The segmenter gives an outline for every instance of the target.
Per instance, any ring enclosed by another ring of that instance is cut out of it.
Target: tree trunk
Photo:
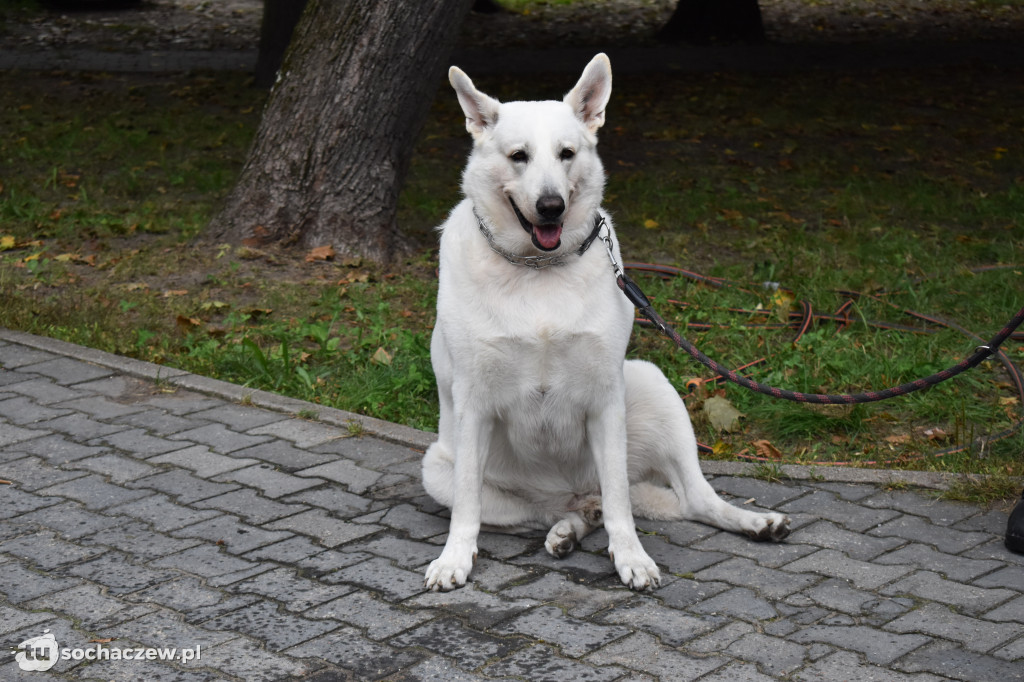
[[[272,90],[246,164],[221,213],[208,226],[205,236],[213,240],[254,245],[275,244],[308,248],[331,245],[339,255],[364,257],[381,263],[393,259],[401,242],[395,219],[399,191],[407,171],[412,151],[461,23],[472,0],[391,0],[380,2],[357,0],[309,0],[285,57],[278,82]]]
[[[658,33],[658,39],[664,42],[686,42],[703,45],[718,41],[732,42],[737,40],[749,43],[760,43],[765,41],[763,21],[757,0],[679,0],[675,11],[669,21]]]
[[[295,29],[306,5],[306,0],[264,0],[264,5],[261,23],[259,49],[254,74],[255,85],[262,88],[269,88],[274,84],[276,75]]]

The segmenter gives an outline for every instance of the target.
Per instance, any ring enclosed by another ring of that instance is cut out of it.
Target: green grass
[[[636,276],[663,313],[683,331],[691,322],[715,326],[685,332],[706,354],[731,367],[764,358],[751,372],[757,380],[805,392],[847,392],[898,384],[953,364],[972,351],[978,340],[909,319],[903,309],[944,317],[988,338],[1024,301],[1024,99],[1018,84],[1023,74],[980,68],[849,74],[629,76],[618,80],[600,145],[609,177],[606,196],[628,260],[669,263],[739,283],[722,289],[688,281]],[[437,405],[428,348],[435,298],[436,237],[433,230],[459,198],[459,176],[470,146],[454,96],[442,88],[416,152],[399,210],[399,223],[414,245],[414,256],[385,268],[366,263],[311,262],[299,254],[194,243],[241,167],[264,97],[232,75],[155,79],[100,76],[41,76],[29,82],[4,73],[0,125],[0,323],[422,428],[435,429]],[[762,466],[767,477],[783,462],[865,464],[1013,477],[1024,474],[1022,435],[939,457],[938,453],[1008,427],[1021,413],[997,364],[989,364],[939,387],[877,405],[827,409],[775,401],[728,386],[723,391],[746,417],[736,433],[718,433],[701,418],[699,397],[688,399],[699,438],[724,458],[757,456],[759,442],[770,442],[783,456]],[[683,393],[688,379],[709,375],[651,330],[637,330],[629,355],[653,360]],[[823,320],[794,344],[792,330],[746,325],[782,320],[802,299],[819,312],[833,312],[846,300],[839,290],[861,291],[845,329]],[[563,78],[480,79],[478,85],[504,99],[559,95],[571,84]],[[915,334],[877,327],[872,321],[923,326],[935,333]],[[792,294],[782,298],[759,284],[777,281]],[[1015,363],[1024,359],[1019,342],[1005,345]]]

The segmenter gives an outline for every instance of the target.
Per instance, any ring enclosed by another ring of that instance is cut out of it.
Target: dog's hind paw
[[[770,513],[760,516],[754,527],[746,532],[753,539],[759,541],[773,541],[778,542],[783,540],[790,534],[791,530],[790,526],[791,522],[789,517],[776,513]]]
[[[558,559],[564,558],[574,551],[577,543],[577,536],[571,524],[568,520],[562,520],[555,525],[549,532],[545,541],[545,548],[549,554]]]

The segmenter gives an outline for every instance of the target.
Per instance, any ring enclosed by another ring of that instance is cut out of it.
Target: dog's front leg
[[[457,432],[454,450],[454,490],[448,538],[440,557],[432,562],[426,571],[425,586],[434,591],[447,591],[465,585],[477,557],[477,540],[481,523],[481,504],[484,466],[489,449],[493,422],[469,408],[456,421]]]
[[[609,540],[609,555],[622,582],[632,589],[641,590],[656,587],[660,584],[660,571],[643,548],[637,536],[630,503],[626,442],[625,400],[613,401],[603,409],[588,416],[587,429],[600,480],[604,524]]]

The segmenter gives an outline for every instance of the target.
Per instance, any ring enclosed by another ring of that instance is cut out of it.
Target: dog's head
[[[596,152],[597,130],[604,124],[605,110],[611,91],[611,69],[607,55],[598,54],[587,66],[577,84],[561,101],[501,102],[479,91],[465,73],[456,67],[450,69],[449,78],[465,114],[467,129],[473,137],[473,151],[463,176],[463,189],[481,215],[486,216],[495,228],[494,238],[506,251],[525,254],[534,249],[544,252],[576,248],[592,230],[596,213],[600,205],[605,178],[603,168]]]

